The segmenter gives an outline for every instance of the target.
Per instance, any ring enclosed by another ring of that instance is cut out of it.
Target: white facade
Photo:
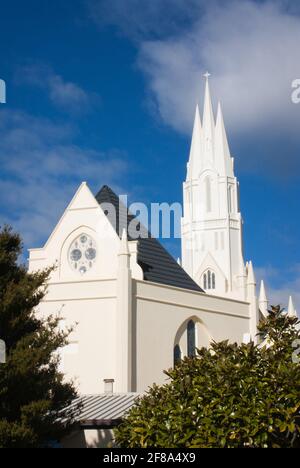
[[[62,328],[74,327],[68,346],[61,350],[63,371],[67,378],[75,379],[80,394],[95,394],[104,392],[104,379],[114,379],[114,392],[142,392],[155,382],[159,384],[165,381],[163,370],[172,367],[175,359],[191,353],[191,347],[209,346],[211,341],[229,340],[240,343],[255,338],[259,313],[266,314],[268,305],[264,284],[262,282],[259,300],[256,296],[256,283],[252,262],[245,264],[243,258],[242,219],[239,207],[238,183],[234,174],[233,161],[230,154],[220,104],[215,124],[212,108],[208,80],[206,85],[203,124],[197,106],[186,180],[184,184],[184,215],[182,221],[182,263],[185,270],[206,292],[168,285],[168,281],[149,281],[139,259],[140,241],[128,241],[126,230],[118,235],[105,212],[89,189],[86,183],[82,183],[44,247],[30,250],[29,266],[30,272],[56,264],[49,281],[47,294],[37,312],[42,315],[60,314]],[[291,298],[288,314],[296,314]]]
[[[48,285],[48,292],[37,312],[43,316],[60,313],[62,327],[74,327],[68,346],[62,350],[62,369],[68,379],[74,379],[81,394],[100,393],[104,391],[104,379],[114,378],[114,391],[119,392],[142,392],[155,382],[159,384],[165,381],[163,370],[172,367],[174,363],[174,347],[179,344],[182,355],[187,354],[187,323],[193,319],[195,326],[195,343],[197,347],[208,346],[211,340],[225,340],[241,342],[249,337],[251,326],[251,304],[247,301],[212,296],[204,293],[147,281],[143,277],[143,272],[137,261],[138,241],[127,242],[126,234],[120,239],[86,184],[83,182],[44,247],[30,250],[29,269],[33,271],[51,265],[56,265]],[[83,275],[79,270],[80,260],[76,269],[73,261],[80,255],[72,250],[83,236],[89,239],[96,252],[93,262]]]

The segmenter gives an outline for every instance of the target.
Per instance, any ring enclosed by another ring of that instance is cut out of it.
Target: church
[[[186,177],[183,186],[183,215],[181,221],[181,240],[182,258],[178,263],[160,243],[140,226],[142,235],[137,239],[131,235],[129,225],[136,220],[110,188],[105,186],[94,196],[85,181],[81,184],[43,248],[30,249],[29,268],[31,272],[55,264],[48,286],[48,292],[37,312],[42,315],[61,314],[61,328],[74,327],[69,344],[61,352],[61,367],[67,378],[75,379],[80,395],[102,394],[108,389],[119,394],[141,393],[154,383],[163,384],[166,378],[163,370],[171,367],[184,356],[193,356],[197,347],[209,346],[211,341],[227,340],[240,343],[256,340],[257,326],[260,314],[266,314],[268,302],[263,281],[257,298],[255,272],[251,261],[245,262],[243,252],[243,224],[239,200],[239,184],[234,171],[234,161],[230,152],[220,103],[215,121],[207,73],[205,86],[204,109],[202,120],[197,105]],[[289,315],[297,313],[290,298]]]

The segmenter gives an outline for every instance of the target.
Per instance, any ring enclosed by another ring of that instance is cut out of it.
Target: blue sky
[[[12,0],[1,4],[0,31],[0,77],[7,83],[7,104],[0,106],[0,151],[1,183],[0,223],[8,222],[22,233],[26,247],[38,247],[44,242],[81,181],[86,179],[95,193],[105,182],[120,193],[128,193],[131,201],[158,202],[181,202],[195,103],[203,98],[203,71],[211,71],[211,86],[215,106],[218,98],[222,100],[230,147],[236,162],[236,173],[241,183],[241,204],[244,221],[245,257],[254,261],[258,278],[265,276],[272,302],[286,305],[288,293],[293,293],[299,310],[300,304],[299,198],[300,105],[291,104],[291,81],[300,77],[300,59],[298,49],[300,41],[300,11],[294,1],[252,1],[152,0],[81,0],[63,1]],[[167,241],[166,245],[175,257],[179,255],[179,241]]]

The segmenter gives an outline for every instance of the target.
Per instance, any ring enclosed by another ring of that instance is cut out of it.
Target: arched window
[[[215,273],[212,273],[212,289],[215,289],[216,287],[215,277]]]
[[[216,289],[216,278],[215,273],[210,270],[208,270],[203,276],[203,286],[204,290],[207,290]]]
[[[178,364],[180,363],[181,359],[181,350],[179,345],[177,344],[174,348],[174,367]]]
[[[205,272],[203,279],[203,287],[205,291],[207,288],[207,275]]]
[[[209,177],[206,177],[205,181],[206,199],[206,210],[207,212],[211,212],[212,211],[211,200],[211,181]]]
[[[208,276],[208,289],[211,289],[211,271],[209,270],[207,274]]]
[[[187,351],[188,357],[192,357],[195,356],[196,339],[195,332],[195,324],[193,320],[190,320],[187,325]]]

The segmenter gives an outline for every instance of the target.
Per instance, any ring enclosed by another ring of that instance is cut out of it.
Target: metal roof
[[[200,287],[185,271],[160,243],[156,238],[151,237],[151,235],[140,223],[140,233],[141,235],[138,239],[138,262],[142,269],[144,274],[144,280],[200,292],[204,292]],[[108,212],[108,218],[120,238],[124,227],[128,229],[128,227],[131,221],[135,218],[122,203],[117,195],[107,186],[103,186],[95,197],[100,206],[103,205],[104,213],[106,210],[106,204],[108,203],[114,206],[116,217],[111,219]],[[130,232],[128,232],[128,239],[131,240]]]
[[[76,419],[82,428],[106,428],[113,427],[119,424],[127,411],[133,406],[136,400],[141,394],[137,393],[115,393],[111,394],[84,395],[75,399],[67,409],[70,410],[74,409],[80,405],[81,409]]]

